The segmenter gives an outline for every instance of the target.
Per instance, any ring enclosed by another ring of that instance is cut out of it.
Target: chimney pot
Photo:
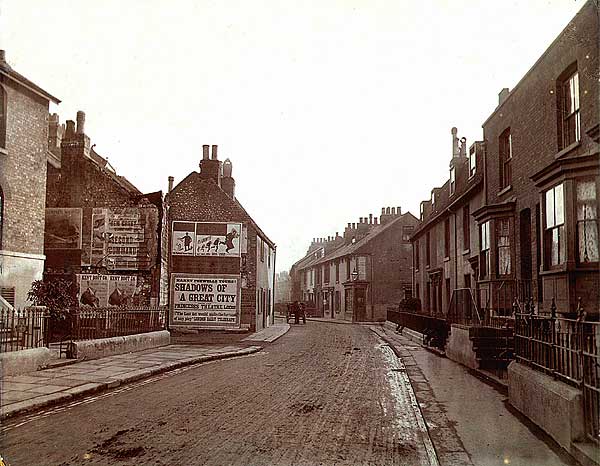
[[[391,214],[391,210],[390,207],[387,207],[386,210],[386,212],[384,212],[388,215]]]
[[[204,145],[202,146],[203,150],[203,160],[208,160],[209,158],[209,145]]]
[[[384,215],[385,215],[386,212],[384,211],[386,210],[385,207],[382,207],[382,209],[381,214]]]
[[[401,208],[399,205],[397,208],[397,215],[401,215]]]
[[[350,230],[351,226],[351,223],[348,223],[347,225],[347,229],[348,227]]]
[[[378,225],[378,219],[376,216],[374,219],[374,225]]]
[[[173,176],[169,176],[168,179],[168,192],[170,193],[172,191],[173,187],[174,178]]]
[[[72,138],[75,134],[75,122],[71,120],[67,120],[66,122],[66,126],[65,139],[67,139]]]
[[[356,229],[356,223],[352,223],[352,229]]]
[[[85,128],[85,113],[82,111],[78,111],[76,117],[77,124],[77,128],[76,130],[77,134],[84,134]]]
[[[373,214],[369,214],[369,224],[372,224],[373,222]]]
[[[0,50],[0,61],[4,62],[6,61],[6,57],[5,50],[1,49]]]
[[[391,215],[395,215],[396,213],[396,211],[395,207],[392,207],[391,210]]]
[[[217,151],[218,149],[218,145],[212,145],[212,159],[214,160],[218,160],[218,155]]]

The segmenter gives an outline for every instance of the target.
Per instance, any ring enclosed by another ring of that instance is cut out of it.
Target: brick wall
[[[7,79],[2,82],[7,95],[7,127],[6,154],[0,152],[0,182],[5,198],[2,239],[2,249],[10,251],[34,254],[43,254],[43,242],[46,177],[46,159],[48,131],[48,101],[41,98]]]
[[[253,221],[247,213],[236,201],[231,198],[212,180],[201,179],[200,174],[193,172],[178,185],[168,196],[169,214],[168,212],[169,226],[175,221],[222,222],[236,222],[244,224],[247,229],[247,253],[242,262],[242,275],[246,277],[246,286],[242,287],[241,298],[241,324],[250,326],[251,331],[256,331],[257,327],[256,317],[257,277],[257,261],[261,260],[257,256],[257,236],[260,234]],[[225,262],[218,258],[213,260],[212,273],[232,273]],[[172,264],[171,272],[178,272],[176,264]]]

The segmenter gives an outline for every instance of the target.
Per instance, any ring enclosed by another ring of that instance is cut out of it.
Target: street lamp
[[[355,267],[353,271],[351,274],[352,281],[356,281],[358,279],[358,275],[359,275]]]

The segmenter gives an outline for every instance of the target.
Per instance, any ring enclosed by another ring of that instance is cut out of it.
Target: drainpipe
[[[458,287],[458,274],[457,259],[458,255],[457,242],[457,232],[456,215],[456,211],[454,211],[449,208],[446,209],[448,213],[453,215],[454,221],[454,270],[455,274],[454,281],[454,286],[456,290]]]
[[[274,306],[275,300],[276,276],[275,270],[277,269],[275,267],[276,263],[276,247],[274,247],[273,250],[274,252],[272,265],[273,267],[273,289],[271,295],[272,302],[273,304],[271,307],[271,324],[274,325],[274,318],[275,310]],[[240,319],[241,321],[241,317],[240,315]],[[268,304],[271,305],[271,303]]]

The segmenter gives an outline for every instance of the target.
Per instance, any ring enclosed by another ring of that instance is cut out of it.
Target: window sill
[[[512,190],[512,185],[511,185],[506,186],[506,187],[499,191],[497,195],[500,196],[504,195],[505,194],[511,190]]]
[[[9,154],[8,153],[8,150],[4,148],[0,147],[0,154],[5,155]]]
[[[581,145],[581,141],[576,141],[558,152],[554,157],[556,159],[562,158],[564,156],[568,154],[572,151],[577,148]]]
[[[449,262],[450,261],[450,257],[448,256],[446,256],[443,261],[445,262]]]
[[[470,254],[470,249],[467,249],[463,250],[462,254],[465,255]]]

